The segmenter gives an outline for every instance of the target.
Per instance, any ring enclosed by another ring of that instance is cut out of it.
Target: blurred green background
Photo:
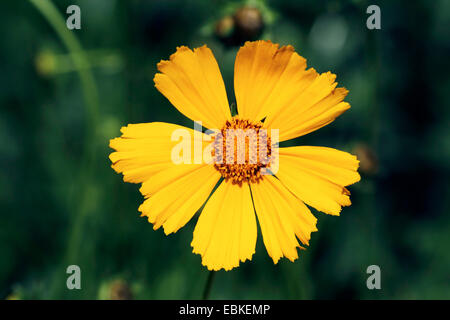
[[[168,57],[180,44],[194,47],[206,44],[213,50],[226,83],[230,102],[235,101],[233,91],[233,66],[236,53],[242,41],[255,38],[268,39],[284,45],[291,44],[319,72],[334,71],[340,85],[350,89],[347,99],[353,107],[327,127],[287,143],[333,147],[357,154],[361,161],[362,181],[351,187],[353,205],[344,209],[339,218],[316,212],[319,232],[313,234],[310,246],[294,264],[284,259],[274,266],[266,252],[260,234],[254,259],[229,272],[221,271],[216,274],[210,297],[216,299],[450,299],[450,97],[449,59],[450,1],[290,1],[78,0],[55,2],[58,15],[45,16],[29,1],[2,1],[0,13],[0,165],[0,298],[19,299],[200,299],[208,274],[199,256],[192,254],[190,244],[196,218],[176,234],[167,237],[139,216],[137,209],[142,200],[137,185],[125,183],[110,167],[108,140],[119,135],[119,128],[129,123],[164,121],[192,127],[192,122],[180,114],[152,85],[157,62]],[[82,29],[71,31],[51,25],[67,18],[66,9],[71,4],[80,5]],[[82,290],[66,289],[66,267],[72,264],[80,265],[82,272]],[[381,6],[382,30],[368,30],[366,9],[371,3]],[[382,273],[381,290],[368,290],[366,268],[373,264],[379,265]]]

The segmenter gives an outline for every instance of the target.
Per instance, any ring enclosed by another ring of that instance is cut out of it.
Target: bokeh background
[[[95,0],[47,1],[39,7],[28,1],[3,1],[0,6],[0,166],[0,299],[200,299],[208,274],[199,256],[191,253],[190,244],[196,218],[176,234],[167,237],[139,216],[137,209],[142,200],[137,185],[125,183],[110,167],[108,141],[119,134],[119,128],[129,123],[164,121],[193,127],[152,85],[157,62],[168,57],[180,44],[194,47],[206,44],[214,51],[226,83],[230,102],[235,101],[233,91],[233,64],[239,45],[245,40],[259,38],[292,45],[320,72],[332,71],[338,74],[338,82],[350,90],[347,100],[353,107],[327,127],[287,143],[335,147],[357,154],[361,162],[362,181],[351,187],[353,205],[344,209],[339,218],[316,212],[319,232],[313,234],[310,246],[294,264],[284,259],[275,266],[265,251],[260,234],[254,259],[229,272],[217,272],[210,295],[214,299],[450,299],[450,97],[449,58],[450,2],[446,0],[426,1],[313,1],[287,0],[267,1]],[[69,31],[65,28],[66,8],[71,4],[80,5],[82,30]],[[66,289],[66,267],[72,264],[80,265],[82,272],[82,290]],[[373,264],[379,265],[382,273],[382,290],[368,290],[366,268]],[[372,3],[381,7],[382,30],[368,30],[366,9]]]

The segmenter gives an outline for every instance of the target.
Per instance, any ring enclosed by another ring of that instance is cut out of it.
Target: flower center
[[[226,181],[231,180],[232,183],[242,185],[243,182],[250,182],[255,183],[262,179],[261,169],[268,168],[270,164],[271,148],[271,140],[261,122],[253,123],[249,121],[233,117],[231,120],[226,122],[224,126],[214,137],[212,156],[214,160],[214,167],[219,171]]]

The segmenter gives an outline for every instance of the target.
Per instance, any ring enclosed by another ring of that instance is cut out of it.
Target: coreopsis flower
[[[154,80],[156,87],[181,113],[212,131],[201,132],[173,124],[159,122],[132,124],[121,128],[122,136],[111,140],[109,146],[117,151],[110,154],[113,170],[123,174],[125,182],[142,183],[140,191],[146,199],[138,209],[153,225],[155,230],[162,226],[166,234],[175,233],[189,221],[204,204],[195,228],[192,242],[193,252],[201,255],[203,264],[211,270],[230,270],[253,256],[256,244],[258,219],[265,248],[275,264],[283,256],[293,261],[299,257],[297,248],[304,249],[300,244],[308,245],[312,232],[317,231],[315,218],[308,206],[330,215],[339,215],[342,206],[350,206],[350,193],[345,187],[358,181],[360,177],[357,171],[359,161],[352,154],[325,147],[303,146],[278,148],[278,142],[302,136],[327,125],[351,106],[343,100],[349,91],[337,87],[336,76],[329,72],[319,74],[312,68],[306,70],[306,60],[295,52],[292,46],[281,47],[268,41],[246,42],[236,54],[234,84],[238,115],[232,117],[223,81],[218,65],[210,49],[205,46],[191,50],[186,47],[179,47],[169,60],[160,62]],[[190,160],[192,144],[184,149],[183,161],[174,161],[174,154],[179,154],[178,142],[173,133],[178,131],[193,140],[194,150],[198,146],[209,161]],[[239,148],[236,140],[225,134],[230,130],[252,131],[263,139],[245,136],[245,148]],[[258,152],[257,156],[250,155],[250,141]],[[243,151],[241,162],[236,160]]]

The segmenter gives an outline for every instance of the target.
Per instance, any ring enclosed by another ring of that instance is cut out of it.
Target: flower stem
[[[215,276],[216,272],[214,271],[210,271],[208,275],[207,281],[204,288],[202,299],[204,300],[208,300],[209,298],[210,293],[213,281],[214,281]]]
[[[97,121],[99,112],[97,87],[93,76],[89,69],[90,63],[85,54],[80,43],[74,33],[68,30],[64,20],[56,7],[51,1],[37,0],[29,0],[46,19],[69,51],[69,53],[79,74],[86,104],[87,119],[88,119],[91,131],[95,131],[95,125]]]
[[[87,202],[89,198],[89,188],[84,187],[92,184],[90,180],[93,175],[96,152],[96,132],[99,116],[99,101],[97,85],[91,70],[91,65],[83,49],[81,44],[73,32],[68,30],[63,17],[55,6],[51,0],[29,0],[32,5],[41,13],[54,30],[66,48],[73,62],[75,68],[78,73],[80,80],[85,103],[86,123],[86,128],[84,148],[81,159],[79,173],[76,180],[73,184],[79,193],[80,201],[74,201],[75,197],[71,192],[68,198],[68,206],[71,208],[76,206],[73,224],[68,238],[65,263],[79,263],[79,251],[81,247],[83,222],[87,213]],[[51,292],[55,291],[56,287],[52,287]]]

